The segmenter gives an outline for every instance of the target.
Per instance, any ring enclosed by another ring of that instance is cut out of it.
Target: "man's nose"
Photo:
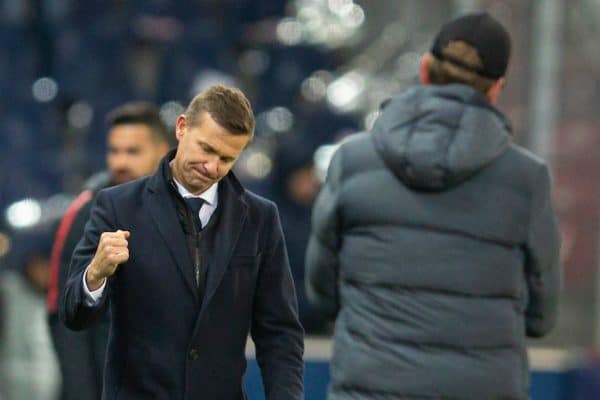
[[[127,167],[128,165],[129,159],[127,155],[123,153],[114,156],[113,161],[115,167],[120,168]]]
[[[219,161],[218,157],[213,157],[205,163],[205,167],[209,176],[212,178],[216,178],[218,177],[218,173]]]

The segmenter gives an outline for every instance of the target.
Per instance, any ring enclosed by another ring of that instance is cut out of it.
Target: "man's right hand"
[[[95,255],[91,262],[86,274],[85,280],[89,290],[92,291],[99,289],[103,284],[105,279],[114,274],[119,264],[125,263],[129,259],[128,240],[131,232],[119,230],[115,232],[106,232],[102,233]]]

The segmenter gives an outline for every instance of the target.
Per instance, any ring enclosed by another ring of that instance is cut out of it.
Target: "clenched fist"
[[[115,232],[106,232],[102,233],[95,255],[86,274],[86,284],[91,292],[101,287],[105,279],[114,274],[119,264],[125,263],[129,259],[128,240],[131,232],[118,230]]]

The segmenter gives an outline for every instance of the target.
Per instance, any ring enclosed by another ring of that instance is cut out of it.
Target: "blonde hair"
[[[232,134],[237,135],[248,135],[252,137],[254,133],[255,122],[252,108],[249,101],[240,89],[220,85],[216,85],[207,89],[194,97],[190,103],[185,113],[186,117],[191,125],[197,124],[204,113],[208,113],[216,122]]]

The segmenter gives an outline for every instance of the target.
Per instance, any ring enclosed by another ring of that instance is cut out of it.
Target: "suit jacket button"
[[[188,359],[194,361],[199,359],[199,353],[197,349],[191,349],[188,355]]]

